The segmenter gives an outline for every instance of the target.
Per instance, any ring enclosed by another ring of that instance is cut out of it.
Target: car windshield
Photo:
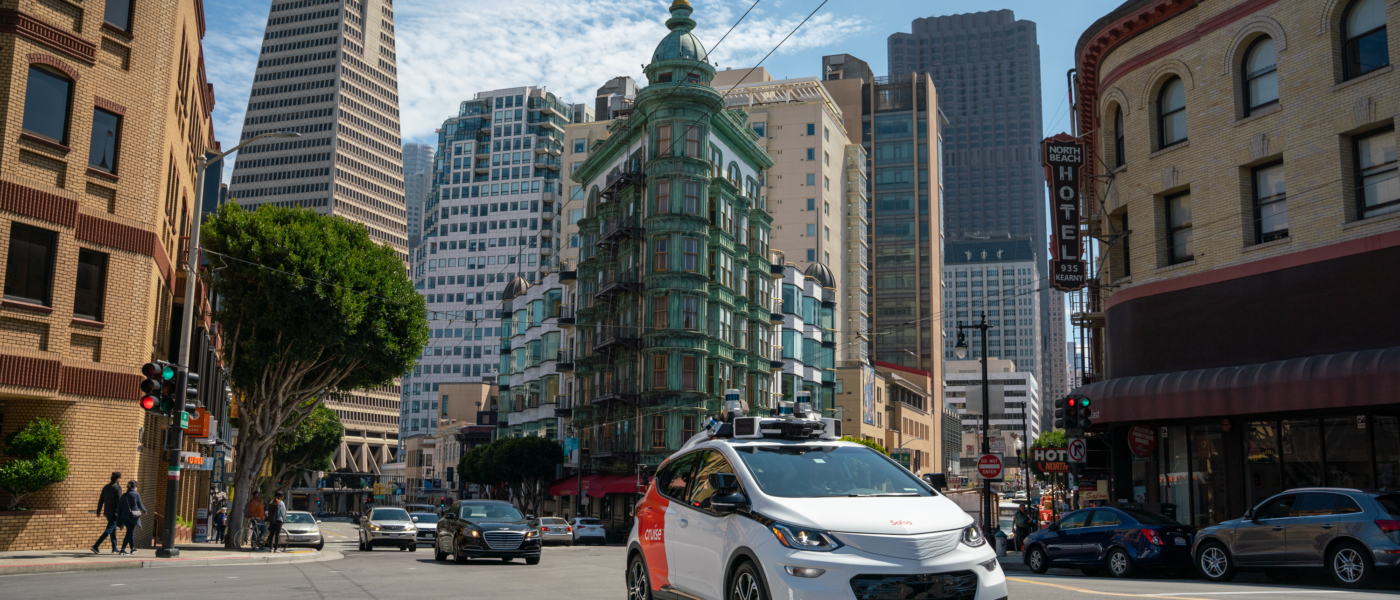
[[[749,446],[735,449],[764,493],[772,496],[793,498],[812,497],[908,496],[932,496],[932,492],[915,477],[884,456],[869,448],[848,446]]]
[[[477,521],[512,522],[524,522],[524,516],[514,507],[508,504],[494,503],[473,504],[467,503],[462,506],[462,518]]]
[[[379,508],[372,511],[370,519],[373,521],[409,521],[411,520],[408,514],[405,510],[398,508]]]
[[[600,521],[598,519],[590,518],[580,518],[577,520],[577,524],[583,526],[595,526],[600,525]]]
[[[1396,495],[1392,494],[1379,496],[1374,498],[1377,503],[1391,516],[1396,518],[1400,518],[1400,495]]]
[[[417,522],[421,524],[431,524],[439,522],[439,518],[436,514],[428,513],[412,513],[411,516],[417,519]]]
[[[1131,508],[1119,508],[1119,510],[1144,525],[1179,525],[1180,523],[1163,515],[1144,510]]]
[[[310,524],[315,523],[315,519],[308,513],[298,513],[292,512],[287,514],[286,520],[285,522],[289,524],[294,523]]]

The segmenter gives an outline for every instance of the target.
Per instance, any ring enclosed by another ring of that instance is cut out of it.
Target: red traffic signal
[[[140,404],[143,409],[149,411],[156,409],[159,403],[156,397],[148,394],[141,397],[140,400]]]

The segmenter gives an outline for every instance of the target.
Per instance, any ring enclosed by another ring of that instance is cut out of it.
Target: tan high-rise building
[[[107,523],[89,512],[96,492],[114,471],[139,482],[148,506],[163,512],[165,485],[162,434],[167,421],[144,412],[138,405],[140,364],[175,357],[184,284],[184,243],[196,207],[196,158],[217,148],[210,119],[215,94],[206,79],[201,44],[206,25],[199,1],[137,2],[118,0],[81,2],[8,1],[0,11],[0,54],[8,68],[0,78],[4,113],[0,126],[0,232],[8,241],[3,257],[4,297],[0,322],[0,439],[41,417],[60,424],[71,469],[66,480],[23,499],[19,505],[36,511],[24,516],[0,515],[0,551],[88,547]],[[201,397],[213,404],[223,395],[212,393],[217,370],[204,315],[198,317],[190,365],[205,375]],[[186,471],[179,514],[193,519],[196,502],[208,502],[208,475]],[[146,518],[136,543],[146,547],[159,520]],[[206,201],[217,202],[217,175]],[[0,492],[0,507],[11,500]],[[201,449],[191,440],[185,450]]]

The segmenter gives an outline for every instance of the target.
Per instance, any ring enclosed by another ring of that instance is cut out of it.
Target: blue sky
[[[397,0],[395,6],[403,139],[407,142],[435,142],[434,129],[477,91],[541,84],[570,102],[590,102],[595,89],[613,76],[628,75],[641,79],[641,67],[665,32],[667,0]],[[849,53],[868,61],[878,75],[887,74],[886,38],[894,32],[909,31],[913,18],[1007,8],[1038,25],[1041,54],[1044,122],[1049,134],[1067,129],[1064,73],[1073,66],[1073,46],[1086,27],[1116,6],[1120,0],[1075,0],[1074,5],[1016,0],[993,4],[908,0],[829,0],[824,7],[763,64],[777,78],[818,76],[823,54]],[[215,135],[228,147],[239,134],[271,0],[205,0],[209,29],[204,42],[206,66],[216,90]],[[753,66],[822,0],[760,0],[751,13],[722,43],[720,39],[753,0],[692,0],[699,25],[696,32],[721,68]]]

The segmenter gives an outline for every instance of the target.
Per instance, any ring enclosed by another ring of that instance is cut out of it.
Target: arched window
[[[1343,48],[1346,79],[1351,79],[1389,65],[1388,46],[1385,16],[1385,0],[1357,0],[1348,7],[1343,19]]]
[[[1268,37],[1261,37],[1250,45],[1246,53],[1243,72],[1245,80],[1244,85],[1246,97],[1246,116],[1260,108],[1277,103],[1279,99],[1275,40]]]
[[[1158,117],[1159,147],[1164,148],[1187,140],[1187,121],[1185,109],[1185,85],[1179,77],[1173,77],[1162,86],[1158,100]]]
[[[1120,167],[1126,163],[1126,153],[1123,111],[1121,106],[1115,106],[1114,117],[1114,154],[1115,160],[1114,167]]]

